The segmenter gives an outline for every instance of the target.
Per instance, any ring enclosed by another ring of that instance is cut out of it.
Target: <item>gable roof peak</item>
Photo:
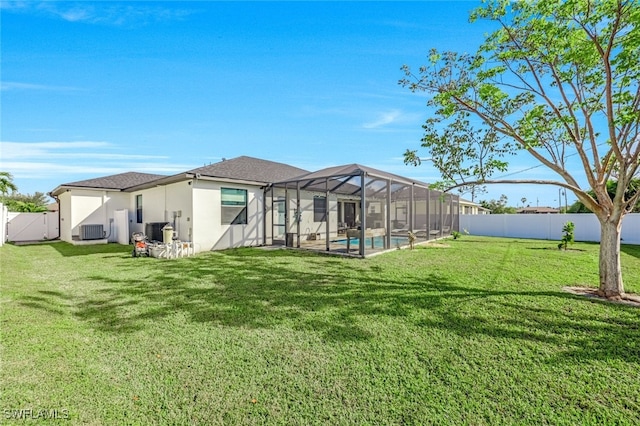
[[[241,156],[230,159],[226,159],[216,163],[190,170],[186,173],[195,174],[215,178],[235,179],[266,184],[277,181],[289,179],[309,173],[309,171],[282,163],[257,158],[248,156]]]

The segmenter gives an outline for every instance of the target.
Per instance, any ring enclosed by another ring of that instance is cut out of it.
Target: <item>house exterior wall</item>
[[[189,181],[182,181],[177,183],[145,189],[140,191],[135,191],[130,194],[128,210],[129,208],[130,231],[146,233],[146,224],[156,222],[166,222],[172,225],[177,238],[183,241],[192,241],[192,228],[193,204],[192,200],[193,196],[191,185],[189,185]],[[137,223],[136,199],[138,195],[142,195],[142,223]]]
[[[264,215],[263,210],[264,196],[262,187],[243,184],[200,180],[193,180],[193,207],[192,228],[194,248],[196,252],[237,247],[262,245],[264,230]],[[247,190],[247,225],[236,225],[222,224],[221,188],[243,189]]]
[[[480,214],[481,215],[491,213],[487,209],[481,208],[478,204],[474,203],[470,203],[465,200],[461,199],[459,203],[460,207],[460,215],[466,215],[471,214],[476,215]]]
[[[178,239],[182,241],[192,241],[193,237],[192,230],[193,206],[193,198],[192,181],[184,181],[166,186],[166,219],[171,222],[175,233]]]
[[[72,189],[59,195],[60,205],[60,239],[64,241],[70,242],[80,234],[80,225],[97,224],[101,224],[110,242],[115,242],[115,233],[110,231],[113,226],[114,211],[120,209],[127,208],[129,203],[129,194],[121,193],[122,192]]]
[[[105,230],[107,229],[107,213],[105,196],[105,191],[93,191],[75,190],[71,192],[72,203],[71,204],[72,208],[70,217],[67,225],[71,227],[71,233],[72,237],[79,236],[80,230],[80,225],[89,224],[102,224]]]
[[[319,239],[326,239],[327,221],[317,222],[314,221],[314,196],[326,196],[322,193],[304,191],[300,191],[300,208],[301,212],[300,219],[300,236],[303,240],[309,237],[310,234],[319,234]],[[333,237],[337,236],[338,222],[338,209],[337,196],[331,193],[328,198],[327,205],[329,213],[329,222],[330,236]],[[289,232],[296,233],[298,228],[295,220],[290,220]],[[291,218],[295,217],[293,210],[295,210],[295,191],[290,194],[292,207]]]
[[[288,192],[288,207],[286,207],[288,218],[288,228],[282,227],[279,232],[292,234],[296,235],[298,231],[298,223],[296,222],[297,212],[297,191],[294,189],[285,190],[281,188],[275,188],[267,193],[266,203],[266,244],[272,244],[274,239],[273,232],[277,232],[273,227],[274,216],[279,214],[273,211],[273,198],[284,200]],[[300,193],[300,207],[301,213],[299,217],[300,233],[301,242],[307,240],[310,236],[322,239],[326,239],[326,221],[319,222],[315,222],[314,217],[314,196],[324,196],[324,193],[306,191],[302,190]],[[355,220],[359,222],[359,200],[350,198],[340,198],[335,194],[330,194],[328,203],[329,215],[329,226],[331,239],[338,236],[338,219],[339,215],[338,208],[338,202],[352,202],[356,203],[356,215]],[[277,236],[281,240],[285,238],[284,234]]]
[[[146,233],[145,225],[148,223],[168,221],[165,213],[166,201],[166,191],[165,187],[155,187],[139,191],[136,191],[129,194],[130,226],[131,232],[139,232]],[[136,198],[138,195],[142,195],[142,219],[141,223],[137,223]]]
[[[168,222],[172,224],[177,238],[183,241],[192,241],[196,252],[244,246],[254,246],[263,244],[264,226],[264,215],[263,210],[264,196],[262,187],[250,185],[197,180],[165,185],[128,193],[97,190],[80,190],[74,189],[60,194],[61,239],[70,242],[79,235],[79,226],[86,224],[102,224],[108,235],[110,226],[115,226],[114,216],[116,210],[128,209],[129,215],[129,232],[146,232],[146,224],[153,222]],[[247,189],[247,225],[229,225],[221,223],[221,190],[223,188]],[[142,195],[142,223],[137,223],[136,200],[137,195]],[[113,232],[109,242],[115,242],[117,232]]]

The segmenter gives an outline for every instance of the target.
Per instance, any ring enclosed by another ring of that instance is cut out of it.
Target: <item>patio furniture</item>
[[[410,226],[408,223],[403,226],[404,227],[393,229],[391,231],[391,235],[394,236],[406,236],[407,234],[410,230]]]

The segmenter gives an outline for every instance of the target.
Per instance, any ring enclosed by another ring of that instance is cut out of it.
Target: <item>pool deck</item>
[[[347,249],[346,244],[334,242],[330,244],[330,250],[326,251],[326,240],[323,239],[319,240],[300,240],[300,250],[307,250],[322,253],[340,256],[357,257],[362,257],[359,253],[359,244],[351,244],[349,252]],[[402,246],[393,246],[387,249],[381,248],[376,248],[372,249],[370,245],[367,245],[365,257],[369,257],[395,250],[402,249],[408,249],[409,245],[407,240],[407,244]],[[425,244],[438,240],[434,239],[429,240],[425,239],[417,239],[414,245],[416,246]],[[298,249],[297,247],[289,247],[292,249]]]

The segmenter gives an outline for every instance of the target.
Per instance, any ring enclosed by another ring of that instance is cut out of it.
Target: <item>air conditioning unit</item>
[[[80,225],[79,230],[79,240],[91,240],[100,239],[104,238],[104,232],[102,224],[91,224],[87,225]]]

